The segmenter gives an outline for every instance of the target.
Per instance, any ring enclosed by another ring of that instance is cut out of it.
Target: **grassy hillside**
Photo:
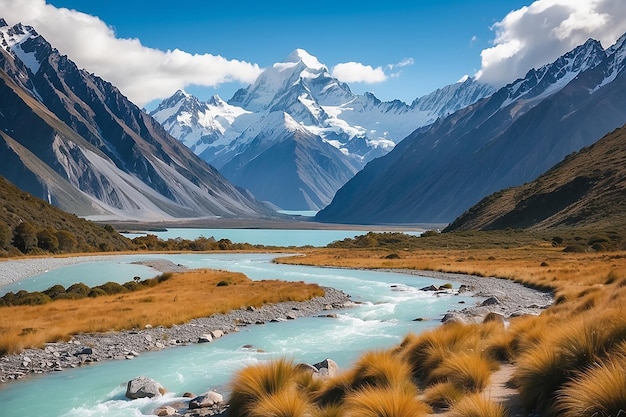
[[[626,128],[622,127],[607,135],[594,144],[568,157],[534,181],[521,186],[500,191],[485,198],[453,222],[445,231],[474,230],[495,230],[508,228],[547,229],[559,227],[614,228],[622,228],[626,223]]]
[[[101,226],[63,211],[42,200],[20,190],[4,178],[0,176],[0,256],[26,254],[86,252],[132,249],[133,243],[118,233],[111,226]]]

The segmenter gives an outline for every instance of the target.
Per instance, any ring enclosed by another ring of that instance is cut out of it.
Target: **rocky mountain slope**
[[[518,187],[509,188],[490,195],[471,208],[449,225],[446,231],[470,230],[493,230],[509,228],[542,229],[564,226],[575,226],[601,228],[618,228],[626,226],[626,127],[622,127],[610,133],[592,145],[570,155],[547,172],[531,182]]]
[[[162,102],[151,114],[171,133],[204,159],[215,166],[231,181],[250,190],[258,197],[286,209],[320,209],[330,202],[336,190],[369,161],[387,153],[401,140],[417,127],[429,124],[493,92],[494,88],[471,79],[443,88],[408,105],[400,101],[382,102],[372,94],[356,95],[348,86],[330,75],[326,66],[301,48],[282,61],[265,70],[253,84],[236,92],[227,103],[217,96],[204,103],[181,90]],[[286,154],[287,147],[293,150]]]
[[[232,185],[220,174],[164,130],[160,124],[129,101],[110,83],[77,67],[67,56],[62,56],[32,28],[20,24],[10,27],[0,18],[0,173],[19,187],[71,213],[96,219],[122,219],[153,220],[208,217],[254,217],[271,215],[271,211],[248,193]]]
[[[596,41],[590,40],[548,65],[528,72],[526,77],[504,87],[489,97],[413,133],[386,156],[373,161],[338,191],[332,203],[318,214],[316,219],[329,222],[378,223],[450,222],[485,196],[502,189],[530,181],[560,161],[567,155],[595,142],[606,133],[626,123],[626,77],[624,73],[625,37],[606,50]]]

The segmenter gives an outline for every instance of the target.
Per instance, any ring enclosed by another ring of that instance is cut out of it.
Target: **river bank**
[[[0,382],[5,382],[47,372],[53,372],[106,360],[132,359],[143,352],[196,343],[207,342],[214,338],[236,331],[243,326],[293,319],[306,316],[328,317],[327,310],[345,308],[351,305],[349,294],[330,288],[325,288],[326,295],[309,301],[282,303],[255,309],[237,310],[229,313],[193,320],[188,323],[167,328],[159,326],[102,334],[77,334],[68,342],[50,343],[43,349],[28,349],[21,353],[0,358]],[[505,318],[526,314],[537,314],[552,302],[551,295],[531,289],[505,279],[476,277],[468,275],[428,271],[402,270],[391,271],[453,281],[465,285],[463,289],[485,300],[475,305],[467,305],[448,313],[444,319],[455,318],[468,321],[478,321],[489,312],[496,312]],[[0,283],[12,282],[51,269],[83,262],[93,262],[104,259],[109,260],[122,257],[118,255],[106,255],[59,258],[41,258],[0,262]],[[183,271],[185,267],[163,258],[137,262],[161,273]]]

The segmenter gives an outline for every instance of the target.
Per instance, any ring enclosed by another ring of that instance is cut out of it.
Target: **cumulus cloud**
[[[61,53],[67,55],[79,66],[111,82],[135,103],[141,106],[155,99],[167,97],[177,90],[192,85],[215,87],[223,83],[234,81],[249,83],[253,82],[261,71],[258,65],[208,54],[191,54],[177,49],[165,51],[146,47],[137,39],[123,39],[117,38],[114,30],[96,17],[75,11],[56,7],[46,4],[44,0],[0,0],[0,8],[2,15],[9,24],[21,23],[32,26]]]
[[[334,66],[332,70],[332,76],[344,82],[352,82],[375,83],[383,82],[388,78],[381,66],[374,68],[369,65],[365,65],[361,63],[353,62],[348,62],[346,63],[340,63]]]
[[[590,38],[600,41],[605,48],[613,44],[626,30],[626,2],[622,0],[536,0],[530,5],[511,12],[502,20],[493,25],[495,36],[492,47],[485,49],[481,52],[482,66],[476,75],[481,81],[501,85],[523,76],[530,68],[537,68],[552,61]]]
[[[397,68],[408,66],[414,64],[414,58],[406,58],[395,64],[389,64],[384,67],[380,66],[375,68],[371,66],[356,62],[341,63],[334,66],[332,70],[332,76],[344,82],[360,82],[370,84],[384,82],[390,77],[398,77],[401,72],[389,73],[389,74],[385,71],[392,71]]]

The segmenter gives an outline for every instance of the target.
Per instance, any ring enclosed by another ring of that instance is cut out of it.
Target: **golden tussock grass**
[[[76,300],[59,300],[42,305],[5,307],[0,308],[0,353],[15,353],[27,347],[41,347],[44,343],[67,339],[73,334],[84,332],[104,332],[124,329],[143,328],[146,324],[169,326],[186,322],[192,319],[230,311],[244,307],[284,301],[300,301],[323,295],[322,287],[297,282],[267,281],[251,281],[242,274],[209,270],[195,270],[174,275],[170,279],[155,286],[129,293]],[[217,286],[220,281],[230,282],[229,286]]]
[[[234,417],[247,416],[254,410],[261,401],[267,402],[270,397],[287,403],[292,402],[294,407],[298,401],[289,397],[299,396],[295,383],[295,376],[302,372],[289,360],[283,358],[247,367],[237,372],[231,382],[231,390],[229,414]],[[279,393],[283,396],[278,397]]]
[[[453,407],[450,413],[450,417],[507,417],[508,413],[505,407],[501,404],[492,401],[479,394],[476,394],[465,397]]]
[[[310,415],[313,417],[340,417],[344,416],[344,407],[341,405],[334,404],[323,407],[315,407]]]
[[[587,415],[592,416],[618,417],[626,414],[626,356],[617,353],[613,358],[593,364],[570,380],[557,394],[556,410],[562,417],[575,417]]]
[[[575,386],[576,376],[598,363],[602,363],[614,357],[620,357],[621,344],[626,343],[626,305],[590,309],[555,324],[549,324],[545,330],[546,335],[539,344],[523,353],[518,360],[513,379],[518,388],[522,401],[528,410],[536,409],[549,416],[557,414],[556,403],[561,391],[566,386]],[[621,395],[626,399],[626,391],[622,391]]]
[[[460,389],[458,386],[451,382],[440,382],[432,385],[426,388],[423,393],[423,400],[434,409],[438,409],[445,410],[449,408],[464,397],[467,393]]]
[[[351,385],[352,389],[359,389],[363,387],[382,387],[380,388],[402,387],[408,384],[412,386],[411,381],[411,369],[407,363],[390,351],[370,351],[363,354],[356,362],[346,377],[352,380]]]
[[[312,405],[305,399],[294,389],[285,389],[269,395],[265,395],[259,398],[249,409],[245,415],[248,417],[311,417]]]
[[[445,358],[439,366],[430,373],[429,383],[442,382],[447,382],[451,383],[463,391],[470,392],[480,392],[487,386],[490,376],[497,366],[494,362],[485,357],[480,351],[474,351],[472,352],[465,352],[455,353]]]
[[[345,417],[418,417],[428,415],[431,411],[430,407],[426,404],[418,399],[415,391],[407,388],[394,388],[366,387],[351,394],[346,398],[345,407]]]
[[[420,384],[425,385],[438,381],[440,374],[433,374],[447,359],[459,354],[476,351],[481,352],[483,348],[483,342],[481,338],[481,326],[477,324],[448,323],[440,327],[417,336],[413,335],[407,336],[401,344],[397,351],[410,366],[413,376]]]

